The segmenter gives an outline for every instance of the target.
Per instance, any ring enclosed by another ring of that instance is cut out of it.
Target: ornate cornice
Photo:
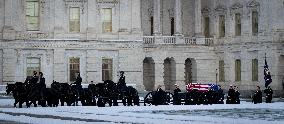
[[[212,10],[208,7],[203,7],[205,8],[202,8],[201,12],[203,16],[209,16],[211,11]]]
[[[218,5],[215,9],[215,13],[218,15],[222,15],[220,14],[225,15],[226,15],[227,8],[226,7],[222,5]]]
[[[250,8],[258,8],[260,5],[260,3],[254,0],[253,0],[249,2],[248,1],[247,7]]]
[[[96,41],[76,40],[18,40],[16,41],[11,41],[1,42],[0,44],[0,48],[4,48],[21,49],[52,49],[56,48],[75,49],[126,49],[141,48],[142,46],[142,42],[140,41]]]

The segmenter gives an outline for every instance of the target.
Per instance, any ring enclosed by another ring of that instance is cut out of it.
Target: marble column
[[[182,33],[182,14],[181,9],[182,11],[181,4],[181,0],[175,0],[175,22],[176,20],[175,25],[175,35],[181,35]]]
[[[175,83],[178,84],[181,90],[185,90],[185,59],[181,58],[175,58],[176,62],[176,79]]]
[[[154,35],[161,35],[161,22],[160,24],[161,20],[161,11],[160,13],[161,9],[160,8],[161,4],[160,6],[161,1],[159,0],[154,0],[154,33],[153,31]]]
[[[164,74],[164,69],[163,60],[155,60],[155,85],[154,90],[156,90],[157,86],[160,85],[164,88],[162,89],[165,89],[164,80],[164,76],[163,78]]]
[[[141,0],[131,0],[132,2],[132,18],[131,16],[132,20],[132,33],[141,33],[141,6],[140,8],[141,4]]]
[[[13,5],[15,1],[13,0],[5,0],[4,3],[4,10],[5,8],[4,13],[5,17],[4,18],[4,22],[3,35],[3,39],[7,39],[12,40],[15,38],[15,32],[13,24],[13,15],[17,12],[15,12],[16,10]]]
[[[195,36],[198,37],[202,36],[202,21],[201,16],[202,18],[201,9],[201,0],[195,0]]]

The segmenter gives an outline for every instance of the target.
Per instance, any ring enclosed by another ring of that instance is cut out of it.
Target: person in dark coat
[[[77,87],[81,86],[82,80],[81,76],[80,78],[80,74],[79,72],[76,78],[76,81],[74,83]]]
[[[33,75],[30,82],[31,84],[31,85],[35,86],[35,85],[38,81],[39,77],[37,76],[37,72],[35,71],[33,71]]]
[[[257,89],[254,94],[253,98],[253,102],[254,104],[261,103],[262,103],[262,93],[260,89],[260,86],[257,86]]]
[[[238,87],[236,86],[234,86],[235,94],[235,99],[234,104],[240,104],[240,100],[239,95],[240,97],[240,92],[238,91]]]
[[[79,95],[80,96],[81,91],[83,90],[82,87],[81,82],[82,84],[82,77],[81,79],[80,74],[78,71],[78,76],[77,74],[76,80],[73,84],[77,85],[76,86],[76,90],[77,94],[76,92],[78,98]]]
[[[177,105],[181,105],[181,100],[179,96],[179,92],[181,92],[180,88],[179,90],[179,85],[175,84],[174,94],[173,98],[173,102],[175,102],[172,104]]]
[[[45,79],[43,76],[43,73],[41,72],[39,72],[39,78],[38,79],[40,90],[41,99],[44,99],[44,92],[46,88]]]
[[[117,82],[121,85],[126,85],[125,80],[124,71],[120,71],[120,75],[119,82]]]
[[[273,90],[272,90],[270,86],[268,86],[264,91],[264,92],[266,95],[266,103],[271,103],[272,99]]]
[[[217,104],[224,104],[223,99],[224,101],[224,97],[223,88],[222,90],[221,85],[218,85],[217,98]]]
[[[156,92],[153,97],[154,104],[157,105],[163,105],[165,102],[165,91],[161,88],[161,84],[160,86],[159,84]]]
[[[230,87],[228,91],[227,102],[225,103],[230,104],[234,104],[235,98],[235,90],[234,90],[232,85],[230,85]]]

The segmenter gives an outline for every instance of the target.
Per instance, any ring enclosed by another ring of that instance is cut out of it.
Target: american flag
[[[272,82],[272,81],[268,66],[266,59],[266,55],[265,54],[265,59],[264,72],[265,88],[266,87]]]
[[[195,83],[191,83],[187,85],[186,84],[186,89],[187,91],[191,91],[195,89],[199,92],[206,92],[210,89],[209,88],[213,89],[213,91],[217,91],[218,90],[218,86],[214,84],[201,84]]]

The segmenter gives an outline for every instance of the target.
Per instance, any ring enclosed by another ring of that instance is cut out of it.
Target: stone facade
[[[284,0],[39,0],[39,31],[27,31],[26,16],[26,0],[0,0],[0,84],[12,83],[16,81],[24,81],[27,75],[27,58],[31,57],[40,58],[40,69],[44,74],[48,85],[54,80],[61,82],[70,82],[70,72],[69,57],[80,57],[80,72],[84,83],[95,82],[102,82],[102,58],[113,58],[112,79],[117,82],[119,71],[126,71],[126,82],[133,85],[140,90],[154,90],[157,85],[161,85],[168,90],[172,90],[174,84],[179,84],[183,90],[187,80],[198,83],[219,83],[227,89],[229,85],[237,85],[242,92],[249,94],[258,84],[264,88],[263,71],[265,53],[273,79],[272,88],[279,93],[283,92],[284,86],[284,12]],[[72,6],[80,9],[80,33],[70,32],[69,10]],[[111,8],[112,31],[104,34],[102,24],[103,8]],[[235,13],[241,14],[241,36],[235,36]],[[258,34],[252,34],[252,12],[258,12]],[[235,81],[235,59],[241,59],[241,81]],[[252,59],[258,59],[258,81],[252,81]],[[219,15],[225,16],[225,37],[219,37]],[[219,60],[224,60],[225,81],[219,81]],[[204,17],[209,17],[209,37],[205,37],[203,33],[205,28]]]

